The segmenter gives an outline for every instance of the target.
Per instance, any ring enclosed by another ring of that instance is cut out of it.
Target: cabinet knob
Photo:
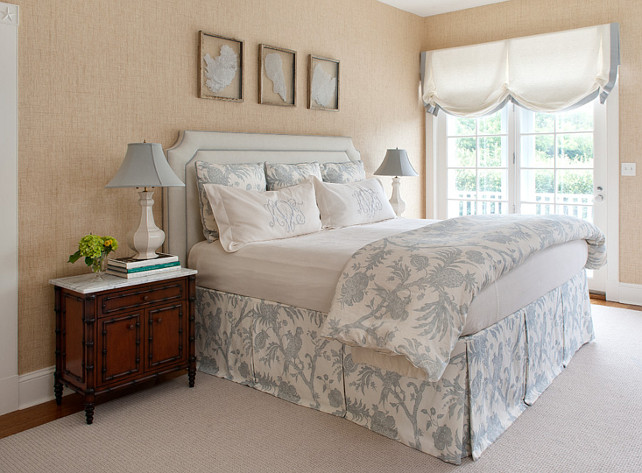
[[[160,316],[157,320],[157,323],[161,323],[162,322],[162,318]]]
[[[128,328],[130,330],[134,329],[135,325],[134,324],[130,324]]]
[[[144,295],[142,299],[146,302],[149,301],[149,295]]]

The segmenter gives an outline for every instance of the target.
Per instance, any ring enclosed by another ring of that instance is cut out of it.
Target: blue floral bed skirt
[[[458,464],[467,455],[477,459],[549,385],[568,363],[575,352],[594,337],[585,271],[583,270],[567,282],[485,330],[459,339],[443,376],[436,382],[412,378],[353,361],[350,347],[319,337],[319,329],[327,314],[268,301],[197,287],[196,348],[201,371],[247,385],[300,405],[337,415],[448,462]]]

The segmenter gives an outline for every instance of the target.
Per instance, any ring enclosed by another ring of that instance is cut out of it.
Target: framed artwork
[[[243,54],[244,42],[238,40],[200,31],[199,54],[199,98],[205,98],[239,102],[243,102]]]
[[[310,55],[309,59],[309,70],[308,105],[309,109],[335,111],[339,111],[339,60],[326,58]]]
[[[259,103],[266,104],[284,106],[295,106],[296,102],[296,52],[291,50],[260,44],[259,49]]]

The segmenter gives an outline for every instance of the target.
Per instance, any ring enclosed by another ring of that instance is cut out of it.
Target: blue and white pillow
[[[324,182],[339,183],[345,183],[361,181],[366,179],[365,169],[362,161],[353,161],[330,163],[322,163],[321,168],[322,179]]]
[[[314,176],[321,179],[321,169],[318,162],[313,162],[293,164],[279,163],[275,163],[265,162],[265,171],[268,191],[276,190],[287,187],[293,186],[301,183],[310,176]]]
[[[195,164],[203,232],[206,239],[211,242],[218,238],[218,230],[212,209],[205,192],[204,185],[210,183],[247,190],[262,191],[266,191],[266,181],[264,167],[263,163],[231,164],[226,164],[210,163],[202,161],[196,161]]]

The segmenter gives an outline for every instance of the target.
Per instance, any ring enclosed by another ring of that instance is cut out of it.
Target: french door
[[[606,228],[606,107],[596,100],[583,106],[566,112],[550,113],[533,112],[511,104],[490,115],[478,118],[460,118],[440,113],[438,121],[436,183],[447,183],[437,188],[437,213],[439,218],[449,218],[463,215],[516,213],[539,215],[559,214],[576,216],[592,222],[601,228]],[[589,285],[592,291],[604,292],[606,285],[606,269],[589,272]]]

